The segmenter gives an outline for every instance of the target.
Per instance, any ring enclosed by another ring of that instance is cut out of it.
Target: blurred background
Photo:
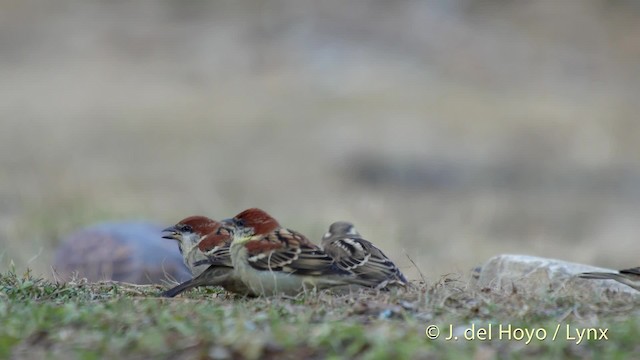
[[[62,237],[83,226],[106,220],[147,220],[167,226],[193,213],[226,218],[248,207],[263,207],[286,225],[318,241],[333,220],[352,220],[365,237],[380,245],[411,279],[419,276],[405,254],[409,254],[430,281],[448,273],[462,273],[498,253],[522,253],[619,268],[640,265],[640,21],[640,4],[631,0],[535,1],[473,0],[320,2],[291,0],[269,1],[62,1],[32,2],[0,0],[0,270],[28,268],[49,277],[54,250]]]

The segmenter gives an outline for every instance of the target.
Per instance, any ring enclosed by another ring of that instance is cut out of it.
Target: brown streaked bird
[[[163,297],[174,297],[186,291],[196,287],[207,286],[221,286],[226,290],[240,295],[257,296],[257,294],[252,291],[239,279],[236,277],[229,252],[229,248],[233,239],[229,233],[225,233],[224,228],[220,228],[216,233],[206,237],[206,241],[202,241],[197,245],[202,253],[206,254],[209,262],[210,266],[199,275],[192,279],[184,282],[162,293]]]
[[[162,228],[152,223],[139,221],[119,221],[96,224],[76,231],[64,238],[56,251],[53,266],[55,276],[62,281],[69,281],[75,276],[86,279],[91,282],[106,280],[111,280],[139,284],[159,284],[166,280],[185,281],[191,277],[189,271],[184,265],[179,251],[171,244],[158,238],[158,234]]]
[[[196,277],[209,267],[210,263],[208,257],[198,249],[198,244],[202,241],[206,240],[206,237],[215,233],[221,227],[221,223],[208,217],[196,215],[185,218],[176,224],[161,231],[166,234],[162,236],[165,239],[176,240],[178,244],[178,248],[183,258],[184,263],[191,272],[194,278]]]
[[[355,284],[367,286],[372,286],[371,282],[358,278],[352,273],[338,267],[333,259],[299,232],[284,228],[272,217],[261,209],[253,208],[244,211],[232,218],[235,225],[230,252],[236,276],[240,279],[256,294],[268,296],[283,294],[290,295],[296,295],[308,289],[323,289],[335,286]]]
[[[579,274],[579,277],[587,279],[595,279],[614,280],[618,282],[628,286],[636,290],[640,291],[640,267],[636,267],[634,268],[624,269],[617,272],[618,273],[598,272],[587,272]]]
[[[352,223],[343,221],[331,223],[328,231],[322,238],[322,247],[325,252],[335,260],[337,265],[343,269],[354,273],[361,278],[376,283],[375,288],[381,289],[391,285],[407,286],[409,284],[405,277],[395,264],[378,248],[369,241],[364,239],[358,232]]]
[[[164,236],[164,238],[177,240],[185,263],[191,269],[195,277],[176,286],[162,293],[163,297],[174,297],[183,292],[196,287],[207,286],[222,286],[225,290],[246,295],[254,295],[244,285],[241,281],[237,280],[234,276],[229,250],[232,238],[228,230],[228,225],[203,216],[192,216],[182,220],[177,224],[163,231],[171,233]]]

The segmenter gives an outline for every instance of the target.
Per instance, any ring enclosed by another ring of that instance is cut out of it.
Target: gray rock
[[[186,281],[191,278],[191,274],[184,264],[180,253],[175,243],[161,238],[162,227],[146,222],[133,221],[129,222],[108,222],[94,225],[76,231],[64,238],[56,251],[53,267],[56,279],[63,281],[69,281],[76,272],[79,278],[86,278],[92,282],[103,280],[112,280],[138,284],[160,283],[164,280]]]
[[[475,288],[508,293],[515,292],[525,293],[533,297],[547,297],[551,295],[604,300],[628,298],[635,301],[640,300],[640,291],[612,280],[599,280],[579,278],[577,275],[583,272],[617,272],[615,270],[568,262],[560,260],[523,255],[513,255],[503,254],[491,258],[484,264],[474,270],[470,285]]]

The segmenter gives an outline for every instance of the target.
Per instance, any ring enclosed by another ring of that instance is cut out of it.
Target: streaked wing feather
[[[343,237],[345,238],[336,239],[331,242],[330,246],[325,246],[327,253],[335,257],[337,265],[345,270],[350,271],[365,279],[384,279],[391,280],[396,279],[401,283],[407,283],[407,280],[397,267],[382,251],[366,240],[355,237]]]
[[[211,234],[201,241],[198,245],[198,249],[206,255],[209,263],[213,265],[231,266],[230,246],[233,239],[228,236],[228,233],[219,233],[227,230],[224,228],[220,228],[216,234]]]
[[[319,247],[312,243],[303,235],[294,231],[282,228],[273,232],[261,239],[255,241],[260,243],[248,248],[249,254],[249,261],[252,266],[259,270],[265,270],[280,271],[305,275],[332,274],[344,274],[346,273],[335,265],[334,260],[320,249]],[[265,251],[260,249],[270,249]]]

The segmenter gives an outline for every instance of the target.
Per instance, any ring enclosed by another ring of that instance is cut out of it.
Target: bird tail
[[[176,296],[182,293],[183,292],[195,287],[199,286],[199,282],[197,278],[193,279],[191,279],[184,282],[172,288],[161,293],[161,296],[171,298]]]
[[[229,269],[230,268],[218,266],[215,263],[202,273],[194,278],[186,281],[172,288],[161,293],[161,297],[174,297],[185,291],[189,290],[196,287],[207,286],[219,286],[225,284],[231,273]]]
[[[209,276],[203,277],[197,277],[193,279],[188,280],[172,288],[161,293],[161,297],[174,297],[184,292],[193,288],[205,286],[221,286],[225,279],[216,279]]]
[[[621,275],[616,273],[598,272],[586,272],[584,273],[579,274],[580,279],[581,278],[590,279],[613,279],[615,280],[621,277]]]

